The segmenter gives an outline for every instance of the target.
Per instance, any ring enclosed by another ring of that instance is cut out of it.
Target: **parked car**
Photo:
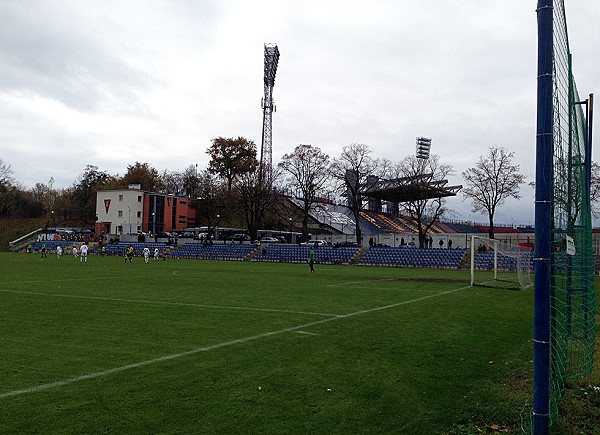
[[[279,239],[272,237],[262,237],[260,240],[261,243],[279,243],[280,241]]]
[[[251,240],[249,236],[246,234],[234,234],[231,239],[233,241],[240,241],[238,242],[245,241],[249,241]]]
[[[303,246],[313,246],[317,245],[318,246],[327,245],[327,242],[323,240],[309,240],[311,241],[307,241],[300,244]]]

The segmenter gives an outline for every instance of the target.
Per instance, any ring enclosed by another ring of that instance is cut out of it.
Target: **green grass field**
[[[493,432],[496,428],[518,434],[519,414],[532,389],[532,288],[523,292],[468,287],[469,272],[316,265],[316,274],[308,274],[308,265],[170,259],[146,264],[137,256],[130,265],[120,257],[89,257],[87,265],[67,257],[1,253],[0,258],[0,433],[367,433],[446,434]]]

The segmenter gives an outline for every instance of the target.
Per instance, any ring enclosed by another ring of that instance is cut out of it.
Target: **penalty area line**
[[[471,286],[468,286],[446,291],[384,306],[362,310],[334,317],[311,322],[300,325],[247,337],[237,339],[195,349],[188,351],[139,362],[94,373],[79,376],[51,383],[37,385],[32,387],[12,391],[0,394],[0,399],[30,393],[46,390],[117,373],[154,364],[225,347],[233,345],[246,343],[255,340],[273,336],[288,332],[299,332],[306,328],[323,324],[342,319],[389,309],[452,293],[471,288]]]

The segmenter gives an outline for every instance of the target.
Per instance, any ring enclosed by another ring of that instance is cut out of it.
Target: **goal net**
[[[533,285],[532,274],[533,268],[531,247],[527,244],[512,244],[507,241],[492,239],[472,234],[471,241],[471,285],[475,285],[511,289],[525,289]]]

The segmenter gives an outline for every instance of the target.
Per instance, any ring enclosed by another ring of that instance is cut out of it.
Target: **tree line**
[[[64,189],[55,189],[53,179],[26,190],[13,179],[10,164],[0,159],[0,217],[39,217],[52,215],[60,221],[73,217],[90,224],[95,220],[96,192],[100,190],[126,188],[131,184],[139,184],[142,190],[188,197],[197,214],[197,225],[207,226],[209,230],[226,222],[245,226],[251,238],[256,238],[258,228],[289,230],[291,223],[307,240],[309,232],[309,215],[321,201],[342,202],[349,206],[356,223],[355,233],[358,240],[362,240],[360,217],[368,203],[363,193],[378,180],[401,184],[410,180],[414,188],[440,184],[455,172],[451,165],[443,163],[438,155],[432,154],[426,159],[409,156],[398,162],[374,158],[371,148],[366,144],[354,143],[343,147],[339,156],[330,157],[318,147],[302,143],[282,157],[280,162],[268,171],[261,168],[257,158],[257,148],[254,142],[243,137],[231,138],[219,137],[212,140],[207,150],[209,162],[206,168],[200,169],[193,164],[180,171],[158,170],[147,163],[136,162],[128,166],[124,175],[113,175],[101,170],[96,165],[87,165],[71,186]],[[492,146],[473,166],[461,174],[465,185],[462,191],[463,197],[471,202],[472,211],[487,215],[489,219],[490,237],[494,236],[494,214],[507,198],[520,198],[519,188],[525,181],[518,165],[513,163],[514,154],[503,147]],[[420,245],[424,246],[428,230],[449,212],[443,197],[413,199],[401,205],[406,213],[415,219]],[[292,210],[286,207],[283,197],[295,198],[300,210]],[[596,182],[599,178],[599,167],[595,163],[593,171]]]

